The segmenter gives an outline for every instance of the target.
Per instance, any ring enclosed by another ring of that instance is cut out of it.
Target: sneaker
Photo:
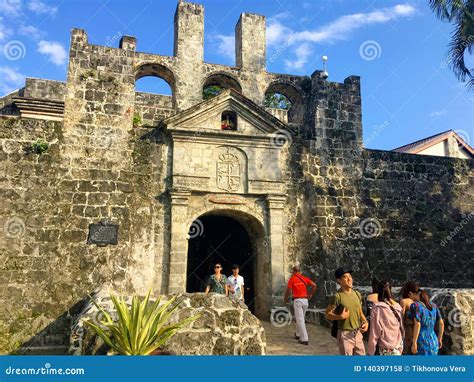
[[[305,345],[309,345],[309,342],[307,341],[298,341],[299,344]]]

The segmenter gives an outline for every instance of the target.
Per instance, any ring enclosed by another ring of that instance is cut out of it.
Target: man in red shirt
[[[288,282],[287,288],[285,292],[284,301],[287,305],[290,294],[292,295],[293,299],[294,311],[296,323],[296,331],[295,336],[299,343],[304,345],[308,345],[308,336],[305,324],[305,314],[308,307],[308,301],[314,294],[316,290],[316,285],[312,280],[300,274],[300,267],[296,264],[292,269],[292,275]],[[308,295],[308,286],[310,286],[310,290]]]

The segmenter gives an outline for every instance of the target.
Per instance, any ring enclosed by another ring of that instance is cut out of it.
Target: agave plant
[[[176,298],[174,297],[160,306],[161,297],[153,303],[149,302],[150,294],[150,290],[142,301],[135,295],[132,300],[130,307],[123,298],[111,295],[111,299],[117,313],[117,321],[113,320],[111,315],[98,305],[96,301],[91,298],[93,302],[102,313],[101,326],[89,320],[84,323],[91,328],[110,347],[113,352],[123,355],[148,355],[158,348],[166,344],[176,333],[181,328],[187,325],[199,317],[197,316],[190,317],[173,324],[166,325],[180,303],[175,303]]]

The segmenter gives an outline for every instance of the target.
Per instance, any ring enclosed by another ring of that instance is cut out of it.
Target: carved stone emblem
[[[240,188],[241,178],[241,164],[239,158],[235,155],[230,152],[230,148],[227,148],[226,152],[223,153],[218,156],[217,165],[217,188],[227,191],[236,191]]]

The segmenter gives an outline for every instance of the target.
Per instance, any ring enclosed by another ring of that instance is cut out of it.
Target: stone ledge
[[[178,332],[163,349],[179,355],[265,355],[266,349],[265,332],[259,320],[253,316],[244,304],[218,294],[188,293],[162,296],[164,302],[175,296],[182,301],[170,323],[201,313],[201,317],[191,324]],[[100,313],[93,303],[87,303],[72,325],[70,338],[69,355],[104,354],[106,351],[101,340],[84,325],[84,321],[90,319],[96,321]],[[100,291],[93,296],[98,304],[110,312],[114,311],[112,302],[107,293]],[[126,300],[131,303],[131,296]]]

